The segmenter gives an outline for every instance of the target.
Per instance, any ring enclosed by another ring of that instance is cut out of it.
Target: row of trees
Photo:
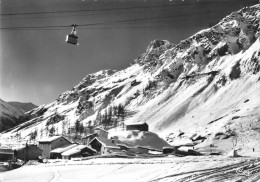
[[[124,106],[121,104],[117,105],[119,106],[108,107],[105,111],[104,114],[99,114],[98,118],[100,122],[99,124],[102,125],[106,126],[105,127],[109,126],[113,126],[117,127],[119,121],[124,121],[126,114],[126,112]]]
[[[61,124],[62,124],[62,135],[74,138],[78,138],[84,133],[91,133],[93,130],[92,121],[89,121],[87,125],[85,126],[84,127],[83,123],[78,120],[76,121],[75,125],[71,126],[70,125],[68,122],[69,121],[63,120]],[[47,136],[53,136],[57,134],[58,134],[58,127],[57,129],[54,125],[50,125],[43,129],[38,130],[36,129],[31,131],[30,135],[29,136],[30,140],[35,140],[39,134],[40,138],[41,137],[45,134]]]
[[[104,114],[99,113],[97,117],[97,120],[93,122],[91,120],[84,126],[82,122],[78,120],[74,123],[76,124],[71,126],[69,121],[67,120],[69,119],[64,119],[61,124],[62,135],[75,138],[79,138],[83,133],[93,133],[93,130],[94,126],[98,125],[102,125],[106,127],[110,126],[114,126],[117,127],[120,121],[124,121],[126,116],[126,112],[124,107],[121,103],[117,106],[109,107],[105,109]],[[30,138],[31,140],[35,140],[39,134],[41,138],[45,132],[46,137],[47,136],[52,136],[58,133],[58,128],[55,127],[54,124],[50,124],[46,128],[38,130],[37,129],[33,130],[30,134]]]
[[[40,133],[38,133],[38,131],[36,128],[35,130],[31,132],[29,136],[30,138],[30,140],[35,140],[39,134],[40,136],[41,138],[43,135],[43,131],[44,133],[43,129],[39,130]],[[46,133],[48,136],[52,136],[56,134],[57,130],[54,126],[55,125],[51,125],[50,129],[49,127],[46,127]]]

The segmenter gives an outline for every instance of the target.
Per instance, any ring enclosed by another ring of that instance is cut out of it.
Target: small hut
[[[70,149],[77,146],[77,144],[70,144],[65,146],[64,146],[60,148],[57,148],[51,151],[50,156],[51,159],[62,159],[62,153],[65,152]]]
[[[90,147],[89,147],[85,145],[78,145],[66,151],[61,154],[62,155],[62,159],[71,159],[73,157],[84,157],[92,155],[96,153],[96,151]]]

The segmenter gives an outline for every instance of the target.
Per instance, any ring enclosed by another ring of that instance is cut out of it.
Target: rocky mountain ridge
[[[8,104],[20,110],[24,113],[25,113],[37,107],[37,106],[32,103],[28,102],[28,103],[17,102],[11,101],[13,102],[8,102]]]
[[[15,127],[13,126],[17,125],[18,119],[23,116],[24,116],[24,113],[20,110],[12,106],[6,102],[0,99],[0,131],[3,131],[10,128],[11,127]]]

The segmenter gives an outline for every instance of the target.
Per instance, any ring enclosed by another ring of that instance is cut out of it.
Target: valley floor
[[[0,182],[6,182],[67,182],[76,181],[101,182],[105,181],[108,182],[112,181],[137,182],[174,181],[176,182],[181,181],[260,181],[260,158],[245,157],[235,158],[229,158],[221,156],[177,157],[171,156],[173,157],[149,158],[141,159],[131,158],[101,158],[79,161],[60,161],[54,160],[49,163],[36,165],[27,166],[11,171],[5,172],[0,174]]]

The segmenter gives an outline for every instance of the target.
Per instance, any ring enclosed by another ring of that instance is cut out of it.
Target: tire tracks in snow
[[[183,178],[179,181],[187,182],[206,181],[226,181],[228,180],[245,181],[251,182],[256,180],[257,181],[260,177],[260,172],[259,174],[260,169],[260,165],[252,165],[246,161],[229,166],[225,166],[218,168],[213,169],[209,169],[205,171],[193,173],[193,174]],[[257,160],[255,161],[250,161],[253,162],[258,162]],[[252,172],[250,173],[247,172]]]
[[[97,179],[101,178],[115,172],[127,166],[127,164],[122,166],[121,166],[118,168],[114,170],[100,176],[95,179]]]
[[[51,167],[50,170],[51,174],[51,178],[47,181],[50,182],[58,182],[59,179],[61,175],[58,171],[59,170],[54,169],[56,168]]]
[[[250,161],[243,161],[235,164],[219,167],[207,169],[192,171],[180,173],[177,173],[159,178],[149,181],[152,182],[159,181],[163,180],[172,179],[177,182],[189,182],[210,181],[220,181],[235,180],[233,179],[244,181],[252,182],[259,181],[260,177],[260,165],[259,160],[254,160]],[[248,175],[247,176],[247,171],[252,172]],[[259,163],[255,166],[254,163]],[[175,177],[179,179],[174,179]]]

